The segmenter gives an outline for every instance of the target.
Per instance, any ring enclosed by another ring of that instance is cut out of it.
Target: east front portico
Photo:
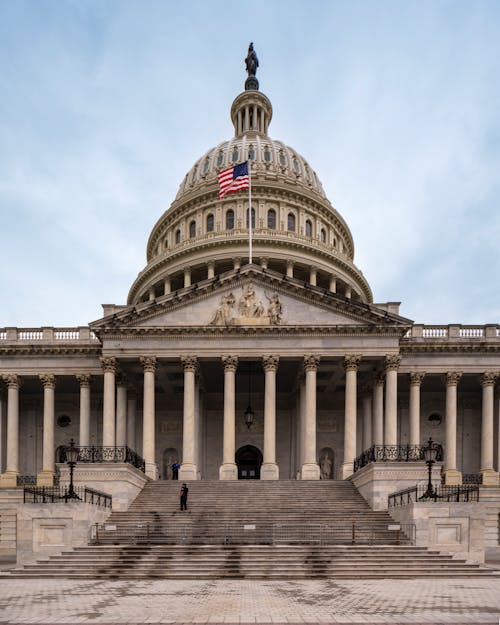
[[[102,355],[119,371],[139,386],[143,376],[143,452],[147,474],[154,479],[169,475],[167,453],[181,461],[179,479],[238,479],[237,452],[250,445],[262,453],[260,479],[314,479],[350,476],[355,458],[364,443],[373,444],[373,437],[358,438],[357,386],[371,384],[375,372],[380,376],[391,361],[397,369],[400,340],[412,323],[385,308],[365,304],[253,265],[248,265],[139,305],[123,307],[106,307],[107,315],[90,326],[102,342]],[[397,377],[389,376],[386,403],[388,444],[395,444]],[[115,397],[110,375],[104,387],[103,406],[113,404],[106,395]],[[242,415],[251,402],[255,417],[249,428]]]

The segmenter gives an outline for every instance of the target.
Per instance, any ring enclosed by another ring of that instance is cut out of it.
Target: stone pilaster
[[[316,379],[317,369],[320,359],[318,355],[305,355],[304,360],[305,384],[305,401],[304,440],[304,457],[301,472],[301,480],[319,480],[320,476],[320,471],[317,460],[316,447]]]
[[[425,372],[413,372],[409,374],[410,387],[409,400],[409,429],[410,433],[409,438],[409,445],[420,445],[420,422],[421,418],[420,411],[420,395],[421,385],[425,376]]]
[[[385,404],[385,416],[384,445],[397,445],[397,380],[398,370],[401,358],[398,354],[387,354],[385,360],[386,387]]]
[[[43,385],[44,392],[43,409],[43,447],[42,470],[37,476],[37,486],[46,486],[51,487],[54,483],[54,477],[55,467],[54,454],[55,450],[54,445],[55,413],[55,385],[56,383],[54,374],[42,374],[38,376]]]
[[[91,406],[91,402],[90,387],[92,379],[91,375],[87,374],[77,374],[76,378],[79,383],[80,389],[80,403],[79,426],[79,447],[86,447],[90,445],[90,428]]]
[[[184,480],[196,480],[198,476],[198,470],[196,462],[196,431],[195,410],[196,406],[195,395],[195,378],[198,367],[198,359],[194,356],[183,356],[181,360],[184,372],[184,394],[183,417],[183,454],[181,468],[179,472],[179,479]]]
[[[237,466],[235,462],[235,376],[238,364],[238,358],[235,356],[223,356],[222,360],[224,368],[224,415],[223,438],[223,462],[219,470],[219,480],[236,480],[238,476]]]
[[[385,377],[382,372],[375,372],[372,380],[373,388],[373,400],[372,404],[373,416],[373,445],[378,446],[383,445],[384,439],[384,385]]]
[[[445,469],[445,485],[459,485],[462,481],[462,476],[461,472],[457,470],[456,452],[457,444],[457,386],[462,376],[462,372],[448,372],[446,375],[446,411],[445,420],[446,434],[444,467]]]
[[[482,387],[482,415],[481,438],[481,471],[484,485],[498,485],[498,480],[499,474],[494,470],[493,459],[493,448],[494,450],[493,435],[494,403],[494,386],[499,373],[491,372],[484,372],[480,379]]]
[[[263,366],[265,373],[264,423],[264,450],[263,463],[261,469],[261,480],[275,480],[279,479],[279,468],[276,462],[276,374],[279,360],[278,356],[263,356]]]
[[[8,488],[15,488],[17,485],[17,477],[19,474],[19,391],[21,383],[20,377],[15,374],[2,375],[2,378],[7,387],[7,435],[6,464],[6,470],[0,477],[0,486]]]
[[[115,357],[101,357],[101,362],[104,373],[103,406],[103,428],[102,443],[104,447],[115,447],[115,378],[117,366]]]
[[[346,379],[345,386],[345,412],[344,435],[344,459],[342,467],[342,480],[353,474],[354,466],[354,460],[356,456],[356,436],[357,414],[357,371],[358,365],[361,359],[361,355],[352,354],[344,356],[344,366]]]
[[[143,456],[145,464],[146,475],[154,480],[158,479],[158,468],[155,457],[155,381],[156,357],[140,357],[140,362],[143,368],[144,376],[143,405]]]

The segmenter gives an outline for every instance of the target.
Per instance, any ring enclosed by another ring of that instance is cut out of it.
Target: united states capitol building
[[[260,89],[254,70],[229,109],[235,134],[198,158],[182,180],[177,195],[153,227],[146,247],[146,260],[123,303],[103,306],[102,317],[84,327],[0,328],[0,491],[29,484],[48,487],[66,476],[64,449],[72,438],[81,451],[74,479],[96,484],[111,493],[118,482],[140,486],[140,480],[172,480],[172,465],[178,462],[180,480],[353,480],[374,507],[392,490],[426,478],[426,465],[416,451],[431,438],[442,447],[442,460],[436,463],[433,476],[449,486],[472,482],[499,486],[500,400],[495,386],[500,370],[500,324],[427,326],[400,316],[398,302],[378,302],[354,257],[354,243],[348,224],[326,196],[312,165],[285,143],[268,135],[273,113],[271,102]],[[248,159],[251,167],[251,225],[249,218],[247,189],[218,198],[218,172]]]

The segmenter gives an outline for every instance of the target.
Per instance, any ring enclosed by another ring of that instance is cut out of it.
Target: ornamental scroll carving
[[[426,373],[424,372],[413,372],[409,374],[410,380],[410,385],[413,386],[420,386],[422,383],[425,377]]]
[[[401,356],[398,354],[386,354],[385,361],[385,367],[386,371],[396,371],[399,367],[401,360]]]
[[[232,372],[236,372],[238,364],[238,358],[235,356],[222,356],[222,360],[225,372],[227,371]]]
[[[494,384],[498,377],[498,373],[489,371],[491,372],[485,372],[481,375],[480,379],[481,385],[482,387],[495,385]]]
[[[8,388],[20,388],[21,384],[21,379],[19,378],[21,377],[16,374],[6,374],[1,376],[4,382]]]
[[[268,303],[267,308],[258,297],[253,284],[248,284],[243,288],[242,293],[238,300],[232,292],[223,296],[210,322],[210,325],[221,326],[253,324],[251,325],[280,325],[283,318],[283,307],[278,295],[274,294],[270,296],[265,293]]]
[[[457,386],[462,376],[462,372],[447,372],[446,375],[446,385],[449,386]]]
[[[139,359],[145,373],[147,372],[152,373],[154,373],[156,369],[156,364],[157,360],[156,357],[152,356],[141,356]]]
[[[116,359],[117,358],[111,357],[101,357],[100,359],[102,367],[104,372],[109,372],[116,373],[117,366]]]
[[[357,354],[351,354],[349,355],[345,355],[344,360],[344,369],[347,371],[356,371],[359,363],[361,361],[362,357],[361,355]]]
[[[184,371],[196,373],[196,372],[198,368],[198,361],[197,357],[193,356],[182,356],[181,361]]]
[[[55,388],[55,382],[56,384],[55,376],[52,374],[40,374],[38,377],[42,383],[44,388],[53,389]]]
[[[305,371],[316,371],[319,363],[320,361],[320,357],[316,355],[305,355],[304,358],[303,366]]]
[[[264,371],[276,371],[278,367],[279,360],[279,356],[268,355],[270,356],[263,356],[262,360],[263,364],[263,367]]]
[[[78,374],[75,376],[81,387],[87,388],[90,387],[91,382],[92,378],[90,374]]]

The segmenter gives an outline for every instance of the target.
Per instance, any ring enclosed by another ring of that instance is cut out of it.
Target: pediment
[[[407,319],[386,313],[368,304],[351,301],[343,297],[303,283],[270,274],[258,267],[252,267],[246,270],[230,272],[221,279],[214,279],[140,305],[127,307],[115,314],[104,318],[91,324],[94,331],[115,329],[128,330],[178,329],[182,331],[197,328],[235,329],[240,328],[281,328],[342,327],[356,329],[381,326],[395,328],[408,327],[411,323]]]

